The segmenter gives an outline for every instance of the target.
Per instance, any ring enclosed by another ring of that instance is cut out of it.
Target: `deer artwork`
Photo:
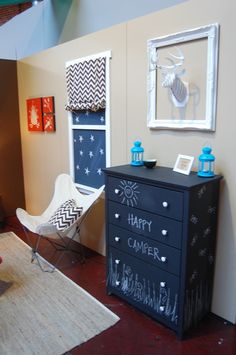
[[[185,68],[179,71],[179,68],[183,65],[184,61],[184,56],[180,48],[176,47],[175,48],[177,51],[177,55],[168,52],[169,56],[165,59],[170,63],[169,65],[159,64],[159,53],[157,49],[151,59],[152,69],[160,69],[163,79],[161,83],[162,87],[169,89],[171,93],[171,97],[173,104],[177,107],[185,107],[188,101],[189,97],[189,85],[180,78],[185,72]]]

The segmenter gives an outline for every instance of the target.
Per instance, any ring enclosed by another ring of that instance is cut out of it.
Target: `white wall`
[[[156,11],[176,5],[180,3],[188,1],[189,0],[111,0],[73,0],[71,6],[60,40],[60,43],[94,32],[110,27],[113,25],[121,23]]]
[[[58,42],[72,0],[45,0],[40,2],[35,6],[33,6],[15,17],[0,27],[0,58],[5,59],[20,59],[22,58],[56,45]]]
[[[5,24],[0,27],[0,58],[5,59],[21,59],[28,56],[46,49],[95,31],[100,30],[136,17],[144,15],[188,0],[120,0],[113,1],[106,0],[45,0],[16,16]]]

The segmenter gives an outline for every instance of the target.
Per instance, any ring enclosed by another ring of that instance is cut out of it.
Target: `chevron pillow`
[[[54,225],[59,231],[63,231],[70,227],[77,219],[81,216],[83,208],[76,205],[76,201],[72,199],[70,199],[63,203],[56,211],[51,217],[48,222],[49,223]]]

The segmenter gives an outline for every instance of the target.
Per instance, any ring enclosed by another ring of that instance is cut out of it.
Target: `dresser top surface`
[[[166,185],[176,187],[176,188],[187,189],[214,181],[220,180],[222,177],[221,175],[217,175],[211,178],[203,178],[198,176],[196,172],[191,172],[190,175],[186,175],[174,172],[172,168],[162,167],[158,166],[152,169],[149,169],[143,166],[139,167],[128,165],[122,165],[103,169],[106,174],[114,176],[120,176],[132,178],[142,180],[148,183],[148,182],[153,183],[165,186]]]

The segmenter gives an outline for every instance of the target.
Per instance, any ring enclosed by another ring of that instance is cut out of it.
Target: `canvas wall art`
[[[42,110],[42,102],[41,98],[34,98],[30,99],[27,99],[27,114],[28,130],[31,131],[43,131],[43,127]]]
[[[50,97],[43,97],[42,100],[43,117],[43,121],[44,131],[49,132],[54,132],[55,130],[55,120],[54,101],[54,97],[52,96],[48,96]]]

